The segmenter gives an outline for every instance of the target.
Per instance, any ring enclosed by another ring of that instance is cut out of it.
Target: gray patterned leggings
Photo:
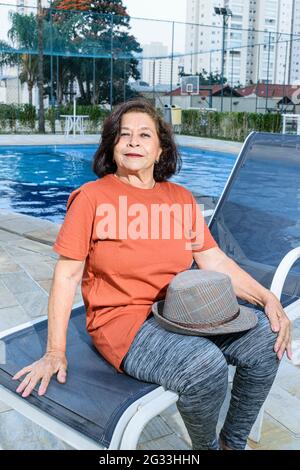
[[[166,389],[177,392],[179,396],[177,406],[191,439],[193,450],[218,449],[216,430],[220,409],[225,398],[228,382],[228,364],[236,366],[230,405],[225,422],[220,434],[222,441],[232,449],[244,449],[249,434],[261,407],[269,392],[277,372],[279,361],[273,349],[277,337],[270,328],[269,321],[263,312],[255,310],[259,320],[256,326],[247,332],[207,337],[181,335],[163,329],[156,321],[152,315],[143,323],[122,363],[124,371],[129,375],[143,381],[160,384]]]

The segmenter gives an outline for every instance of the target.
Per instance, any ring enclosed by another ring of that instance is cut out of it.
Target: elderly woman
[[[115,108],[104,124],[101,144],[94,157],[93,170],[99,178],[82,186],[70,194],[66,216],[53,248],[60,256],[55,268],[51,292],[49,298],[49,328],[47,350],[41,359],[18,372],[13,379],[25,376],[16,391],[27,397],[40,380],[38,394],[44,395],[52,375],[56,374],[59,382],[65,383],[67,374],[66,341],[68,323],[77,285],[81,282],[82,292],[87,314],[87,329],[97,350],[121,373],[126,373],[140,380],[159,384],[180,394],[177,406],[191,438],[193,449],[244,449],[252,426],[275,378],[280,360],[285,352],[290,357],[290,323],[279,301],[273,294],[258,283],[222,252],[210,233],[191,193],[183,187],[168,181],[181,164],[170,128],[147,101],[137,100],[124,103]],[[176,275],[190,268],[194,259],[199,269],[225,273],[230,276],[236,296],[261,308],[253,309],[258,320],[256,326],[244,332],[216,335],[210,337],[184,335],[168,331],[159,324],[151,312],[153,303],[165,297],[167,287]],[[220,409],[226,395],[228,363],[236,365],[236,371],[229,410],[218,441],[216,429]],[[174,206],[189,209],[178,225],[189,219],[180,236],[170,229],[166,231],[159,225],[170,213],[167,208]],[[161,214],[156,210],[163,207]]]

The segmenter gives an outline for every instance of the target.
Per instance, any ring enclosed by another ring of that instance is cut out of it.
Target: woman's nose
[[[138,136],[132,135],[130,139],[129,140],[129,145],[132,146],[138,146],[139,144]]]

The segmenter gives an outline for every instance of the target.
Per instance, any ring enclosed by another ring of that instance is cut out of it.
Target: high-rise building
[[[170,57],[169,59],[168,47],[160,42],[152,42],[149,44],[143,45],[143,60],[142,58],[141,76],[142,80],[146,82],[151,86],[160,84],[165,85],[170,84],[171,80],[171,72],[172,74],[172,85],[176,85],[178,82],[178,68],[180,64],[180,60],[176,57],[173,58],[173,74],[172,71],[172,62]]]
[[[293,0],[292,24],[293,42],[292,40],[291,53],[289,75],[289,79],[290,83],[294,84],[295,83],[300,84],[300,0]]]
[[[226,24],[224,54],[224,75],[231,86],[240,83],[244,85],[257,82],[292,83],[300,79],[300,5],[300,0],[187,0],[187,21],[186,32],[186,47],[185,72],[193,74],[203,70],[221,73],[223,19],[222,15],[216,15],[213,7],[225,7],[231,10],[233,16],[228,16]]]

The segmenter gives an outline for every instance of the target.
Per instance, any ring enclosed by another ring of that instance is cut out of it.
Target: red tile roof
[[[260,84],[255,85],[251,85],[241,88],[232,88],[236,93],[243,97],[251,96],[252,94],[264,98],[268,95],[269,98],[278,98],[287,97],[292,99],[296,91],[299,90],[299,93],[295,94],[300,95],[300,85],[288,85],[268,84]],[[212,95],[218,95],[221,89],[221,85],[200,85],[199,96],[205,97],[209,97],[209,90],[212,89]],[[179,87],[172,92],[172,96],[181,96],[181,87]],[[226,88],[231,89],[229,85],[225,85],[224,89]]]
[[[253,94],[264,98],[267,96],[270,98],[281,98],[285,96],[291,98],[292,98],[294,94],[298,89],[300,93],[300,86],[292,85],[287,85],[269,84],[267,87],[267,84],[258,84],[256,85],[250,85],[243,88],[238,88],[241,95],[245,97]]]

